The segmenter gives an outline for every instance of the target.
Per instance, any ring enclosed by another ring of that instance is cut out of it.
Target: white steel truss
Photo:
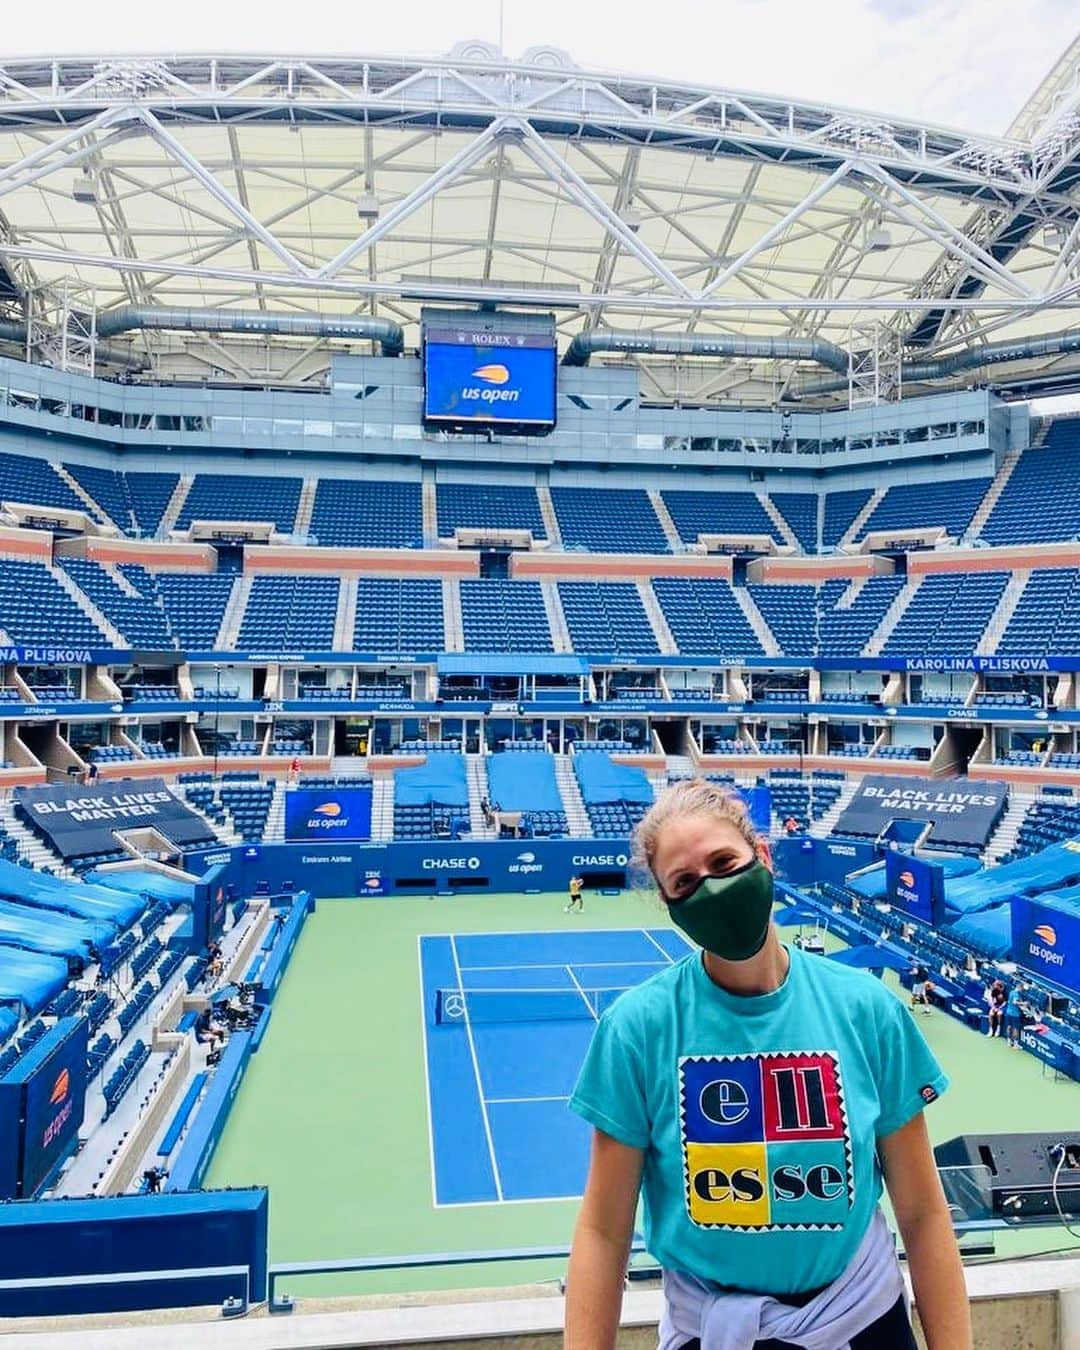
[[[540,47],[509,63],[488,45],[471,42],[442,59],[206,56],[34,61],[0,63],[0,262],[39,298],[37,314],[62,310],[62,286],[91,292],[100,311],[118,304],[213,305],[340,313],[360,310],[415,324],[419,304],[431,301],[550,305],[567,336],[615,317],[665,331],[819,335],[842,344],[851,329],[919,335],[922,355],[1004,328],[1009,336],[1062,328],[1080,303],[1080,122],[1062,77],[1045,123],[1023,140],[973,136],[905,120],[742,92],[582,71],[561,51]],[[785,383],[793,367],[773,362],[774,378]],[[52,307],[39,299],[50,285],[58,290]]]

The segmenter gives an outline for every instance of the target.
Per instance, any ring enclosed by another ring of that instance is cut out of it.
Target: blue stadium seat
[[[1080,536],[1080,417],[1061,417],[1050,422],[1044,446],[1023,451],[980,534],[987,542],[998,545],[1072,540]]]
[[[728,582],[718,579],[693,579],[673,577],[659,577],[653,579],[652,588],[681,654],[730,657],[765,654],[762,646],[739,604]]]
[[[635,584],[630,582],[559,581],[558,591],[573,649],[582,654],[628,657],[660,655],[657,641]]]
[[[553,651],[553,644],[540,583],[535,581],[476,580],[468,579],[460,582],[461,610],[465,649],[469,651],[542,653]]]
[[[824,547],[833,547],[837,545],[873,495],[872,488],[860,488],[827,492],[825,498],[822,543]]]
[[[1064,656],[1080,654],[1080,568],[1036,569],[1031,574],[997,647],[997,653],[1002,655],[1035,656],[1047,655]]]
[[[386,481],[321,478],[318,482],[309,530],[312,541],[322,546],[353,547],[419,547],[423,542],[423,527],[421,485],[418,481]]]
[[[552,487],[550,491],[564,547],[584,549],[595,552],[630,553],[665,553],[670,551],[666,536],[646,492],[640,489]]]
[[[104,566],[87,559],[66,558],[59,560],[64,569],[103,614],[128,640],[131,648],[172,650],[177,645],[164,612],[145,595],[131,596],[119,586]]]
[[[812,492],[770,492],[769,496],[772,503],[780,511],[805,553],[817,553],[818,511],[819,495]]]
[[[361,577],[358,582],[353,638],[353,650],[394,658],[441,651],[445,645],[443,611],[442,585],[438,579],[408,579]]]
[[[254,577],[236,644],[237,650],[250,650],[263,648],[326,651],[332,650],[340,584],[337,576],[271,574]]]
[[[150,573],[125,564],[121,569],[146,595],[148,583],[161,602],[164,615],[183,651],[208,651],[216,648],[219,630],[234,587],[239,582],[235,575],[227,573],[204,574],[177,572]],[[150,581],[136,579],[137,572]]]
[[[199,473],[194,477],[177,520],[177,528],[186,529],[194,520],[209,520],[247,522],[271,521],[279,532],[289,535],[293,532],[302,485],[302,478],[274,474],[240,475]]]
[[[1005,590],[1010,576],[1004,572],[930,574],[924,578],[890,634],[883,650],[884,654],[927,655],[938,653],[965,655],[973,653]]]
[[[993,479],[987,478],[957,480],[938,480],[891,486],[875,508],[860,532],[860,538],[872,532],[918,528],[943,527],[950,536],[960,538],[968,526]]]
[[[661,495],[684,544],[696,543],[701,534],[744,534],[765,535],[779,543],[784,541],[781,531],[751,491],[705,491],[689,489],[664,489]]]
[[[470,528],[530,530],[535,539],[545,539],[546,533],[535,487],[495,484],[438,483],[436,492],[439,537],[451,537],[457,528]]]
[[[112,645],[43,564],[12,559],[5,561],[0,571],[0,626],[15,642],[29,644],[62,642],[105,649]]]

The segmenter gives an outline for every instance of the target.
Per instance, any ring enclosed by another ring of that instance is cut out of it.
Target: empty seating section
[[[789,819],[793,819],[800,829],[806,830],[812,821],[820,819],[835,803],[841,794],[843,784],[834,780],[812,777],[807,779],[790,770],[774,770],[769,773],[768,784],[771,793],[774,819],[777,825],[782,827]]]
[[[0,565],[0,627],[14,642],[27,644],[64,642],[107,648],[112,645],[95,623],[91,621],[43,564],[5,558]]]
[[[244,842],[256,842],[262,840],[274,794],[274,786],[269,783],[245,783],[224,783],[220,790],[220,801],[232,819],[233,826]]]
[[[440,483],[437,487],[438,528],[440,537],[451,537],[457,528],[470,528],[530,530],[534,538],[546,538],[546,533],[535,488],[531,487],[493,484],[483,485]]]
[[[683,655],[726,656],[764,655],[762,646],[727,582],[719,579],[664,578],[653,579],[652,587],[676,644]]]
[[[818,587],[810,585],[757,584],[748,586],[748,592],[762,614],[784,654],[789,656],[811,654],[816,650],[819,621],[817,607],[820,602]]]
[[[1016,843],[1012,853],[1001,859],[1003,863],[1027,856],[1051,845],[1080,836],[1080,802],[1067,798],[1059,802],[1040,798],[1029,807],[1017,833]]]
[[[197,520],[215,521],[272,522],[279,532],[289,534],[293,532],[302,484],[301,478],[264,474],[250,475],[196,474],[177,519],[177,528],[184,529]]]
[[[770,492],[769,496],[773,505],[779,510],[805,552],[814,554],[817,550],[818,514],[819,495],[812,492]]]
[[[1070,417],[1051,421],[1044,447],[1026,450],[1020,457],[981,532],[982,539],[997,545],[1071,540],[1080,535],[1080,418]]]
[[[686,489],[663,489],[661,496],[684,543],[696,543],[700,535],[748,534],[768,536],[778,542],[784,542],[781,532],[752,491],[705,491]]]
[[[835,491],[826,493],[822,537],[822,545],[827,548],[837,545],[871,498],[872,490],[868,488]]]
[[[952,655],[966,655],[974,652],[1008,582],[1008,574],[1002,571],[967,574],[938,574],[925,577],[890,634],[883,650],[885,654],[926,655],[941,653]]]
[[[131,501],[131,508],[139,533],[144,536],[154,536],[158,531],[166,509],[180,480],[179,474],[135,471],[129,471],[123,475]]]
[[[236,643],[238,651],[266,646],[328,651],[332,648],[340,584],[337,576],[306,576],[271,575],[255,577]]]
[[[80,464],[65,464],[67,470],[124,534],[140,537],[154,536],[157,532],[164,512],[179,480],[178,473],[127,472]]]
[[[238,577],[226,573],[204,574],[190,574],[178,572],[144,573],[151,579],[156,593],[160,597],[169,626],[175,634],[181,649],[189,651],[207,651],[215,649],[220,628],[234,585],[238,584]],[[145,579],[140,583],[133,567],[122,565],[121,570],[142,590],[146,585]]]
[[[434,579],[402,579],[361,577],[358,582],[353,641],[354,651],[392,656],[438,652],[444,648],[442,583]]]
[[[618,657],[644,656],[658,654],[657,640],[636,587],[632,582],[613,582],[563,581],[558,583],[558,589],[573,649],[580,654],[608,654]]]
[[[419,547],[423,541],[423,526],[421,484],[415,481],[376,481],[337,479],[320,479],[316,491],[309,532],[312,542],[321,546],[350,547]]]
[[[57,507],[87,513],[87,505],[59,475],[52,465],[41,459],[0,452],[0,501]]]
[[[1080,655],[1080,568],[1037,570],[1031,573],[1014,612],[998,644],[997,653],[1004,655]]]
[[[843,580],[829,580],[821,589],[822,600],[819,626],[820,654],[827,657],[859,656],[881,622],[887,610],[899,593],[904,583],[903,578],[894,576],[868,578],[848,607],[842,609],[839,604],[850,584]]]
[[[461,609],[465,650],[470,651],[488,651],[551,652],[553,645],[540,583],[533,581],[470,580],[460,582]]]
[[[667,539],[646,492],[640,489],[551,487],[551,496],[564,546],[598,552],[627,553],[664,553],[670,551]]]
[[[128,595],[117,583],[105,567],[89,559],[66,558],[61,560],[61,566],[112,624],[126,637],[133,648],[154,649],[172,649],[175,645],[172,633],[163,611],[142,595],[135,597]]]
[[[959,538],[968,527],[975,512],[992,481],[988,478],[913,483],[890,487],[860,531],[860,536],[883,530],[943,527],[949,535]]]

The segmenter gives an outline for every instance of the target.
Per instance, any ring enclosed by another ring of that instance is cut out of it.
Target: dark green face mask
[[[756,858],[737,870],[721,877],[704,877],[695,889],[684,899],[668,903],[671,920],[694,942],[725,961],[741,961],[749,959],[760,951],[766,941],[774,893],[773,873]]]

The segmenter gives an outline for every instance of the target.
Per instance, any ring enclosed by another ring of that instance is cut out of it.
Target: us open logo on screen
[[[1057,936],[1056,931],[1050,924],[1041,924],[1034,927],[1033,932],[1049,947],[1055,947],[1057,943]]]
[[[826,1051],[752,1055],[685,1057],[679,1060],[680,1128],[687,1214],[695,1226],[741,1231],[811,1230],[832,1231],[842,1229],[855,1198],[851,1146],[838,1054]]]
[[[329,801],[312,808],[312,814],[306,823],[309,830],[330,831],[348,826],[349,822],[348,817],[344,815],[342,805],[336,801]]]
[[[498,363],[492,363],[477,368],[473,373],[473,378],[478,379],[486,383],[494,385],[504,385],[510,380],[510,372],[505,365]]]

